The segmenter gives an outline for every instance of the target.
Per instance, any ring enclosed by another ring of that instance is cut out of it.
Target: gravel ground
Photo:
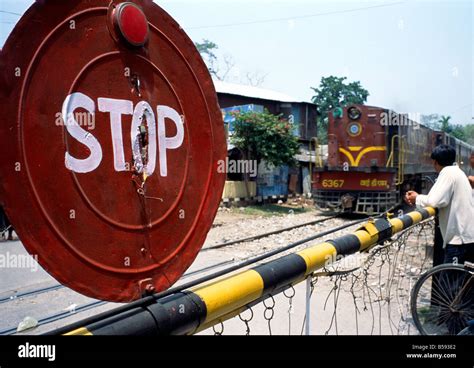
[[[418,228],[409,235],[402,236],[399,241],[386,248],[377,248],[377,252],[358,254],[347,257],[327,269],[341,271],[362,267],[356,271],[339,278],[323,276],[318,278],[311,300],[311,334],[382,335],[397,335],[418,334],[412,323],[409,307],[409,296],[414,283],[422,272],[431,266],[432,228],[428,225],[421,233]],[[205,247],[215,244],[275,230],[324,218],[319,212],[313,211],[301,214],[291,214],[267,217],[257,216],[247,218],[235,210],[229,212],[219,211],[216,221],[219,225],[210,231]],[[251,325],[251,333],[262,335],[301,334],[304,321],[306,301],[305,283],[301,283],[295,287],[295,294],[290,308],[289,298],[282,294],[275,296],[275,304],[274,317],[270,324],[264,319],[265,307],[262,302],[253,308],[254,316]],[[355,220],[344,218],[331,218],[323,223],[307,226],[245,243],[241,243],[209,251],[214,254],[219,253],[237,260],[241,260],[273,250],[315,234]],[[353,226],[312,241],[268,259],[263,262],[350,233],[361,225]],[[225,334],[243,334],[247,326],[238,318],[234,318],[215,328],[218,332],[223,328]],[[213,334],[215,330],[209,329],[201,334]],[[244,316],[248,317],[249,311]]]
[[[304,224],[316,220],[327,220],[323,222],[298,228],[288,231],[248,242],[235,244],[218,249],[210,250],[239,259],[246,259],[250,256],[264,253],[284,246],[291,243],[344,224],[355,220],[354,219],[340,218],[330,218],[315,210],[309,210],[306,212],[297,214],[291,213],[292,209],[288,209],[288,214],[281,215],[257,216],[251,216],[243,214],[241,210],[237,209],[230,210],[225,208],[219,210],[214,226],[209,233],[204,246],[205,249],[214,245],[218,244],[278,230],[288,227]],[[331,239],[348,232],[348,229],[343,230],[305,244],[294,249],[301,249],[306,247],[310,244],[316,244],[322,242],[326,239]]]
[[[351,294],[351,274],[340,287],[342,292],[334,302],[335,279],[328,277],[319,277],[312,299],[311,320],[311,334],[374,334],[413,333],[413,328],[400,328],[400,322],[409,319],[407,308],[407,297],[413,282],[427,264],[426,249],[421,245],[419,237],[412,237],[400,251],[393,251],[388,257],[393,260],[384,264],[374,264],[368,268],[365,284],[375,292],[366,292],[362,286],[358,295]],[[204,249],[223,243],[321,219],[327,219],[322,223],[306,226],[260,239],[216,249],[203,250],[180,283],[214,272],[229,266],[228,262],[239,262],[281,247],[296,241],[354,220],[345,218],[327,218],[307,204],[297,202],[297,206],[279,206],[277,212],[262,211],[257,208],[220,208],[204,245]],[[95,301],[66,288],[55,291],[28,298],[19,298],[9,303],[0,305],[0,310],[3,317],[0,321],[0,329],[15,326],[27,315],[37,319],[65,310],[72,305],[78,306]],[[275,319],[271,328],[273,334],[300,334],[305,312],[305,282],[295,287],[295,296],[292,300],[291,315],[289,312],[289,299],[283,295],[276,296]],[[14,274],[1,269],[5,277],[0,278],[0,296],[33,289],[39,285],[53,285],[58,283],[42,270],[33,277],[16,269]],[[45,325],[26,333],[37,334],[94,314],[99,310],[107,310],[117,305],[111,302],[99,308],[79,313],[72,313],[67,319]],[[263,318],[264,308],[261,303],[255,309],[252,332],[258,334],[269,334],[268,322]],[[297,247],[273,258],[346,234],[356,229],[356,225]],[[349,256],[335,266],[344,269],[350,269],[367,261],[369,254]],[[243,323],[237,318],[224,323],[226,334],[241,334]],[[4,243],[10,252],[24,253],[21,242]],[[371,301],[367,303],[367,296],[382,299],[388,296],[393,303],[389,305]],[[220,265],[203,273],[191,273],[213,265]],[[213,334],[212,328],[202,334]]]

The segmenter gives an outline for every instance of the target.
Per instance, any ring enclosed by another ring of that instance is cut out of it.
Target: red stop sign
[[[217,169],[219,160],[225,159],[226,147],[223,126],[212,81],[206,67],[192,42],[171,17],[151,1],[138,0],[132,4],[99,0],[83,1],[37,1],[21,19],[3,48],[1,62],[2,75],[0,92],[2,99],[0,133],[0,200],[27,250],[38,257],[40,264],[60,282],[85,295],[108,301],[130,301],[141,297],[146,290],[164,290],[173,284],[191,264],[202,246],[217,210],[225,178]]]

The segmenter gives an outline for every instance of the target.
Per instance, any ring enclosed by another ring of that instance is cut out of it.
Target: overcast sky
[[[370,93],[369,104],[390,108],[400,112],[451,115],[454,123],[471,123],[474,115],[473,77],[474,73],[474,33],[473,29],[474,7],[472,0],[452,1],[381,1],[257,0],[207,1],[194,0],[165,0],[156,2],[177,20],[195,42],[206,38],[218,44],[220,55],[229,54],[234,58],[236,66],[230,76],[231,81],[238,82],[249,72],[259,71],[267,76],[262,87],[285,93],[299,99],[310,100],[313,94],[310,87],[317,87],[322,76],[347,76],[350,81],[359,80]],[[2,12],[23,13],[33,1],[23,0],[0,0],[0,46],[4,43],[20,16]]]

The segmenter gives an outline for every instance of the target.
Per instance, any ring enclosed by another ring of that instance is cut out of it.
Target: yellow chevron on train
[[[339,148],[339,152],[343,153],[349,160],[351,166],[355,167],[359,167],[360,162],[364,155],[370,152],[379,151],[386,151],[386,147],[384,146],[369,146],[371,147],[367,147],[360,152],[354,160],[354,158],[353,154],[344,148]],[[358,149],[362,149],[362,147],[349,147],[347,148],[351,151],[356,151]]]

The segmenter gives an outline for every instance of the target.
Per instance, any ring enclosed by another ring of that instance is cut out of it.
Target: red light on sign
[[[149,31],[147,19],[141,8],[130,2],[126,2],[118,5],[115,11],[115,20],[121,34],[128,43],[134,46],[143,46],[146,42],[148,38],[148,33]]]

